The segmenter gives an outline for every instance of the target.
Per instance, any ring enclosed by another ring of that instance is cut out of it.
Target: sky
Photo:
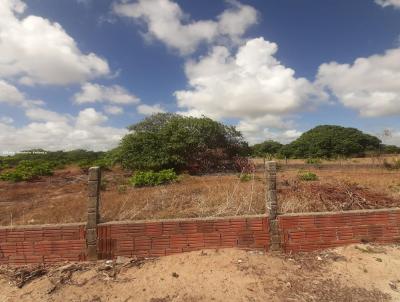
[[[108,150],[114,147],[128,131],[126,127],[156,112],[172,112],[199,117],[203,115],[237,127],[251,144],[272,138],[286,144],[319,124],[333,124],[356,128],[379,137],[386,143],[400,145],[400,0],[240,0],[210,0],[194,1],[152,0],[0,0],[0,154],[35,148],[50,150],[70,150],[80,148],[92,150]],[[389,130],[390,136],[382,136],[385,129]]]

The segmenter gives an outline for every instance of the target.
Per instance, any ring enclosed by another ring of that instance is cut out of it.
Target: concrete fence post
[[[266,199],[267,203],[266,206],[269,211],[270,236],[270,251],[280,251],[280,240],[278,220],[278,208],[277,193],[276,189],[277,187],[276,174],[277,166],[275,161],[270,161],[266,163],[266,186],[267,184],[266,193]]]
[[[97,226],[99,219],[99,212],[100,190],[101,176],[101,172],[99,167],[90,167],[88,175],[88,210],[87,215],[86,234],[87,256],[87,260],[98,260],[97,241]]]

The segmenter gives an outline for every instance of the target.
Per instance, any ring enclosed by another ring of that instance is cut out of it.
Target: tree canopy
[[[268,155],[276,155],[281,149],[283,145],[283,144],[280,143],[272,140],[266,140],[266,141],[256,144],[251,147],[253,156],[262,157],[264,157]]]
[[[248,152],[248,145],[244,140],[240,132],[236,130],[234,126],[228,126],[205,117],[198,118],[192,117],[187,117],[176,114],[168,113],[159,113],[149,117],[138,123],[131,125],[128,129],[132,131],[123,138],[118,148],[118,153],[122,166],[127,169],[150,170],[158,171],[164,169],[173,168],[177,170],[188,170],[194,172],[206,172],[211,169],[216,170],[224,168],[236,156],[242,155]]]
[[[296,140],[282,148],[280,152],[285,156],[289,157],[302,158],[316,157],[325,158],[330,158],[340,156],[346,156],[346,157],[365,154],[365,152],[379,150],[381,142],[377,137],[364,133],[357,129],[331,125],[320,125],[304,133]]]

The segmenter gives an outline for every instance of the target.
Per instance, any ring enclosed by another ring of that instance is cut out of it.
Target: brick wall
[[[20,265],[34,263],[52,263],[66,260],[71,261],[76,261],[85,260],[86,245],[85,236],[85,224],[70,224],[66,225],[45,225],[17,227],[0,227],[0,264],[5,264]]]
[[[117,256],[161,256],[209,248],[235,247],[253,249],[268,249],[269,243],[268,222],[268,218],[264,216],[253,217],[202,219],[172,220],[167,220],[151,222],[117,222],[102,224],[98,225],[98,246],[100,258],[104,259],[113,258]]]
[[[108,259],[118,256],[160,256],[210,248],[224,248],[231,247],[268,250],[270,245],[269,228],[269,218],[264,216],[242,217],[147,221],[114,222],[99,224],[97,228],[98,234],[98,246],[99,258]],[[381,243],[400,243],[400,209],[383,209],[379,210],[351,211],[346,212],[290,214],[278,216],[279,231],[281,235],[281,241],[284,251],[289,252],[310,251],[356,243],[376,242]],[[49,263],[67,260],[72,261],[86,260],[85,224],[69,224],[67,225],[53,225],[10,227],[0,227],[0,264],[10,264],[19,265],[33,263]]]
[[[279,224],[282,244],[284,251],[289,252],[310,251],[356,243],[376,242],[379,243],[400,243],[400,209],[383,209],[381,210],[371,210],[340,212],[322,213],[296,214],[283,215],[279,216]]]

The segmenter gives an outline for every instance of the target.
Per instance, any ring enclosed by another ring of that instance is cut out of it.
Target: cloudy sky
[[[355,127],[377,136],[385,129],[391,129],[391,136],[385,139],[386,143],[400,144],[400,0],[240,0],[175,1],[171,0],[34,0],[0,0],[0,152],[9,152],[39,147],[50,150],[85,148],[95,150],[106,150],[114,147],[127,131],[126,127],[153,113],[166,111],[198,116],[204,115],[237,126],[251,143],[271,139],[288,142],[318,124],[336,124]]]

